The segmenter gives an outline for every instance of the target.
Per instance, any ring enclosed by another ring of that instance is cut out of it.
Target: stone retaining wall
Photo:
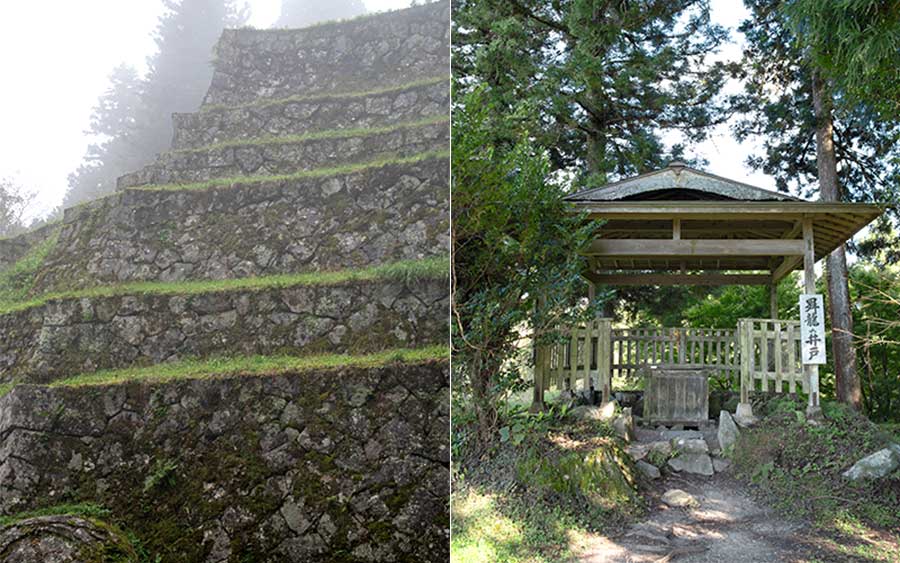
[[[348,21],[324,24],[300,30],[225,30],[217,45],[214,76],[203,104],[235,105],[264,98],[282,98],[298,94],[356,92],[405,84],[421,79],[449,74],[450,16],[450,1],[443,1],[395,12],[374,15]]]
[[[383,156],[406,157],[436,149],[449,148],[449,121],[432,124],[400,127],[389,131],[334,138],[317,138],[294,142],[252,142],[239,146],[161,153],[156,162],[140,170],[120,177],[117,183],[118,189],[155,184],[186,183],[202,182],[218,178],[291,174],[300,171],[334,167],[349,163],[371,161]]]
[[[155,280],[219,279],[359,267],[449,253],[449,158],[437,157],[413,163],[393,164],[330,177],[234,186],[204,190],[155,191],[129,190],[67,211],[57,244],[47,259],[36,282],[37,293],[121,282]]]
[[[296,135],[332,129],[371,128],[410,122],[437,115],[448,115],[450,110],[450,91],[449,80],[440,78],[440,81],[372,93],[364,96],[325,96],[308,99],[291,99],[279,102],[254,104],[233,108],[212,109],[196,113],[173,113],[174,131],[173,149],[197,148],[229,140],[247,140],[260,137]]]
[[[51,235],[57,227],[57,223],[53,223],[10,237],[0,238],[0,272],[14,264],[28,253],[30,249],[44,241]]]
[[[145,294],[58,300],[20,311],[0,315],[0,381],[22,380],[41,383],[83,372],[153,364],[182,358],[245,355],[304,354],[320,352],[353,353],[373,352],[391,348],[446,343],[449,308],[449,283],[446,279],[406,281],[393,280],[355,281],[325,286],[302,286],[253,290],[235,290],[189,295]]]
[[[68,502],[94,502],[111,509],[109,519],[135,535],[147,552],[169,563],[345,561],[447,561],[449,554],[449,369],[446,361],[414,365],[396,364],[378,368],[346,368],[289,374],[73,388],[20,385],[0,400],[0,509],[5,514]]]

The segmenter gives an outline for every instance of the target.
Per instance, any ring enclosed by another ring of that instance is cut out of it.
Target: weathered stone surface
[[[67,211],[57,245],[48,257],[35,287],[36,292],[67,290],[121,282],[159,280],[218,279],[361,267],[399,260],[445,255],[449,252],[449,158],[435,158],[413,164],[385,166],[339,176],[205,190],[159,191],[129,190]]]
[[[752,405],[749,403],[739,403],[735,414],[733,418],[738,425],[745,428],[755,425],[758,420],[753,414],[752,409]]]
[[[636,463],[637,468],[649,479],[654,480],[660,478],[661,474],[658,468],[651,464],[642,460],[638,460]]]
[[[177,113],[173,115],[174,129],[173,149],[190,149],[227,141],[306,134],[311,132],[337,129],[382,127],[448,113],[450,106],[450,90],[446,76],[439,76],[434,80],[416,83],[406,86],[359,95],[324,95],[304,98],[298,97],[233,107],[210,108],[196,113]]]
[[[153,164],[118,178],[117,185],[118,189],[156,184],[176,184],[200,182],[221,178],[280,175],[359,162],[371,161],[383,157],[408,157],[425,152],[449,147],[449,119],[437,123],[403,126],[387,131],[361,132],[349,137],[315,137],[305,140],[284,142],[274,141],[262,143],[251,140],[242,145],[162,153]]]
[[[444,361],[410,365],[397,364],[378,368],[342,368],[279,375],[72,388],[20,385],[0,399],[0,511],[7,514],[58,503],[60,498],[99,503],[112,511],[111,517],[141,538],[144,547],[168,561],[293,561],[324,560],[329,553],[360,553],[360,559],[442,561],[448,560],[449,432],[449,368]],[[147,480],[165,460],[173,463],[170,481],[161,481],[145,494]]]
[[[26,254],[31,248],[47,239],[56,230],[56,223],[52,223],[42,227],[13,236],[7,237],[0,237],[0,271],[14,264]]]
[[[740,430],[729,412],[724,410],[720,411],[719,424],[717,434],[720,449],[724,452],[728,452],[732,450],[740,434]]]
[[[704,453],[681,453],[668,461],[669,467],[676,471],[709,476],[714,475],[714,470],[712,462],[709,455]]]
[[[362,353],[400,347],[415,347],[446,342],[449,287],[446,278],[433,279],[352,281],[330,285],[298,285],[271,289],[222,291],[191,295],[146,294],[61,300],[0,316],[0,381],[20,380],[41,382],[92,370],[154,364],[179,358],[265,354],[344,352]]]
[[[705,454],[709,453],[708,443],[702,439],[689,439],[679,438],[671,440],[672,448],[681,453],[700,453]]]
[[[900,445],[895,445],[880,450],[858,461],[849,469],[843,473],[843,477],[853,481],[865,479],[874,479],[883,478],[897,469],[900,465]]]
[[[731,464],[730,460],[718,457],[713,457],[712,460],[714,471],[717,473],[723,472],[730,468]]]
[[[615,415],[617,405],[615,401],[611,401],[602,406],[582,405],[573,408],[570,412],[570,416],[580,420],[584,420],[603,421],[608,422],[612,421]]]
[[[405,84],[421,79],[444,75],[448,72],[450,37],[450,2],[445,0],[397,12],[379,14],[343,22],[328,23],[300,30],[260,30],[248,29],[226,30],[216,46],[215,73],[203,104],[239,104],[263,98],[282,98],[298,93],[309,95],[325,92],[354,92]]]
[[[622,412],[613,419],[612,424],[615,434],[627,442],[632,442],[635,438],[635,426],[631,408],[624,408]]]
[[[0,563],[32,563],[41,562],[64,563],[82,563],[89,557],[96,557],[96,561],[116,561],[124,563],[136,563],[140,560],[134,549],[125,537],[115,534],[110,527],[99,525],[88,519],[70,516],[45,516],[22,520],[0,529]]]
[[[698,501],[690,494],[680,489],[671,489],[664,492],[662,499],[664,503],[672,507],[678,508],[699,506]]]

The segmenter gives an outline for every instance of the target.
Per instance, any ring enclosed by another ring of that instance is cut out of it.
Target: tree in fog
[[[113,192],[116,178],[149,163],[156,155],[169,147],[172,136],[171,113],[197,111],[212,77],[212,50],[223,29],[243,25],[248,15],[245,7],[239,9],[233,0],[164,0],[164,9],[154,34],[157,51],[147,59],[149,69],[145,77],[140,77],[133,67],[124,64],[116,67],[110,75],[108,88],[100,97],[93,111],[89,129],[85,132],[96,140],[88,146],[83,162],[69,177],[69,185],[64,202],[66,207]]]
[[[25,189],[12,178],[0,178],[0,237],[14,235],[26,229],[25,215],[34,201],[36,194]]]
[[[281,15],[274,25],[276,27],[282,27],[297,28],[309,26],[320,22],[327,21],[352,18],[366,13],[366,9],[362,0],[282,0]]]

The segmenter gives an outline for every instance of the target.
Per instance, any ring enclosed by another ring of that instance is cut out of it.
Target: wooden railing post
[[[752,410],[752,406],[749,399],[749,395],[752,378],[751,370],[753,349],[752,330],[752,321],[741,319],[738,323],[738,336],[740,359],[740,402],[737,408],[736,417],[742,420],[751,420],[753,417]]]
[[[534,346],[533,391],[533,401],[529,410],[533,413],[545,410],[544,399],[544,384],[545,376],[543,367],[544,365],[544,358],[548,351],[545,346],[539,346],[536,342]]]
[[[598,339],[597,356],[598,382],[600,386],[603,404],[609,402],[611,395],[611,358],[612,354],[611,337],[611,319],[607,318],[597,319],[597,335]]]

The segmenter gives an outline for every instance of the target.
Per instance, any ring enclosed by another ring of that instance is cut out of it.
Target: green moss
[[[23,512],[7,516],[0,516],[0,528],[5,527],[20,521],[36,517],[66,515],[67,516],[78,516],[88,518],[104,518],[110,515],[109,510],[99,505],[92,503],[79,503],[75,504],[64,504],[51,506],[31,511]]]
[[[215,188],[228,188],[253,185],[278,185],[283,182],[313,178],[324,178],[337,175],[353,173],[392,165],[417,163],[433,159],[448,159],[451,152],[447,149],[441,149],[404,157],[396,156],[386,156],[366,162],[344,164],[340,166],[314,169],[285,175],[257,176],[244,176],[214,179],[204,182],[180,184],[172,184],[152,185],[128,188],[128,190],[143,191],[168,191],[191,190],[203,190]]]
[[[343,139],[357,137],[365,137],[407,129],[449,122],[449,115],[440,115],[414,121],[379,127],[365,128],[352,128],[328,130],[312,132],[300,135],[292,135],[276,137],[260,137],[249,139],[242,139],[230,140],[194,148],[175,150],[163,154],[190,154],[230,148],[294,144],[312,140],[333,139]]]
[[[0,383],[0,398],[1,398],[11,392],[13,388],[17,385],[17,381],[10,381],[12,382]]]
[[[396,93],[445,82],[449,82],[449,78],[445,76],[422,79],[397,86],[372,89],[363,91],[357,91],[342,93],[333,93],[304,96],[300,95],[274,99],[261,98],[255,101],[243,104],[228,105],[222,104],[214,104],[202,107],[200,113],[234,110],[244,108],[262,108],[298,102],[316,102],[350,100],[383,94]]]
[[[445,345],[413,349],[396,349],[366,355],[333,354],[309,356],[258,356],[210,359],[206,360],[187,360],[145,367],[106,370],[82,374],[50,383],[50,387],[69,387],[118,384],[125,382],[155,382],[192,379],[203,379],[216,376],[262,376],[293,372],[346,367],[376,367],[397,363],[418,363],[449,358],[449,350]]]
[[[419,260],[408,260],[361,269],[305,273],[220,280],[203,280],[179,282],[138,282],[51,293],[30,299],[16,302],[0,303],[0,314],[10,313],[44,305],[51,301],[108,297],[126,295],[195,295],[231,291],[252,291],[303,286],[328,286],[360,281],[395,280],[439,279],[449,277],[449,265],[446,256]]]
[[[0,312],[6,306],[23,300],[32,289],[37,275],[46,258],[56,245],[59,233],[58,228],[47,238],[35,246],[23,257],[7,269],[0,271]]]

